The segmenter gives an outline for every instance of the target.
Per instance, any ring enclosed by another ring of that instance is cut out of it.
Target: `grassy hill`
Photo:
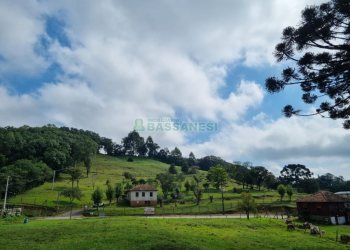
[[[106,188],[106,181],[109,180],[112,185],[122,181],[124,177],[121,175],[125,172],[129,172],[139,179],[155,178],[157,174],[168,170],[169,165],[161,162],[149,159],[135,158],[133,162],[128,162],[125,157],[119,158],[101,155],[97,155],[93,160],[92,171],[88,178],[86,177],[80,180],[79,186],[84,195],[81,201],[74,201],[75,207],[80,208],[84,205],[92,206],[91,195],[95,187],[99,187],[104,191]],[[69,210],[69,203],[67,199],[59,195],[62,190],[71,186],[71,183],[68,175],[62,174],[58,177],[52,190],[52,182],[48,182],[42,185],[17,196],[10,198],[9,202],[15,204],[33,204],[46,206],[54,208],[58,207],[60,211]],[[159,208],[155,211],[159,214],[190,214],[217,213],[221,212],[221,194],[213,189],[203,194],[202,201],[199,207],[193,201],[194,198],[192,192],[185,193],[183,186],[181,191],[185,194],[182,204],[178,203],[172,203],[164,204],[163,208]],[[295,207],[295,199],[302,194],[295,194],[290,202],[286,198],[281,203],[276,191],[270,191],[264,190],[260,191],[254,190],[250,190],[258,204],[265,204],[271,207],[278,207],[282,206]],[[135,215],[144,213],[142,208],[131,208],[124,204],[112,204],[103,210],[108,215]],[[233,188],[241,188],[234,183],[230,183],[226,188],[225,197],[225,211],[235,211],[241,194],[233,192]],[[199,175],[206,175],[205,171],[199,171]],[[193,177],[189,175],[185,178],[191,181]],[[209,199],[210,195],[214,197],[213,203]]]
[[[82,191],[84,195],[81,201],[76,201],[76,205],[83,204],[91,204],[91,195],[93,191],[93,187],[99,187],[104,191],[106,182],[108,179],[113,186],[117,183],[122,181],[124,172],[129,172],[138,178],[154,178],[159,173],[167,171],[170,165],[161,162],[149,159],[143,159],[135,158],[133,162],[129,162],[124,158],[119,158],[101,155],[98,155],[93,159],[91,172],[88,178],[85,175],[79,182],[79,187]],[[63,197],[58,197],[58,195],[62,190],[71,186],[71,183],[67,174],[60,174],[60,177],[56,179],[53,191],[52,188],[52,182],[48,182],[38,187],[32,189],[24,193],[11,198],[9,202],[18,204],[23,203],[53,206],[57,206],[57,198],[60,205],[67,205],[68,200]]]
[[[336,231],[340,234],[350,234],[350,226],[320,226],[326,232],[323,237],[313,236],[300,230],[288,232],[285,224],[282,220],[259,218],[249,220],[243,219],[168,219],[146,218],[114,217],[114,218],[53,221],[49,220],[31,220],[28,225],[19,220],[17,224],[9,224],[4,221],[0,221],[0,243],[1,249],[129,249],[186,249],[295,249],[348,249],[350,247],[335,241]]]

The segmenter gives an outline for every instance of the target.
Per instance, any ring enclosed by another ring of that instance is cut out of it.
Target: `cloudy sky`
[[[220,156],[229,161],[249,161],[256,165],[263,165],[276,173],[287,163],[303,163],[317,174],[329,172],[350,178],[349,132],[342,129],[340,122],[315,117],[285,119],[281,113],[282,106],[291,103],[308,110],[300,101],[300,90],[292,87],[283,93],[271,95],[264,90],[264,81],[268,76],[277,75],[285,65],[277,64],[272,55],[274,47],[279,41],[283,27],[299,23],[301,10],[308,4],[318,4],[321,0],[251,0],[247,1],[233,0],[205,1],[201,0],[97,1],[0,0],[0,126],[43,125],[50,123],[92,130],[117,142],[133,129],[135,119],[146,121],[150,119],[170,118],[188,122],[212,122],[217,124],[217,130],[204,132],[172,131],[143,131],[142,136],[151,135],[163,147],[180,147],[185,155],[193,151],[197,157],[212,154]]]

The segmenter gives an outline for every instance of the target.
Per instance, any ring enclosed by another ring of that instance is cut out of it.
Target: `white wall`
[[[132,191],[128,193],[128,199],[134,201],[148,201],[157,200],[157,192],[158,191]],[[142,197],[142,192],[146,193],[145,194],[145,197]],[[151,192],[153,193],[153,197],[150,196],[150,194]],[[138,197],[136,197],[136,192],[138,192]]]

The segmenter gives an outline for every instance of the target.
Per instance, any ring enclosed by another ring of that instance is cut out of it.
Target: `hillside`
[[[91,195],[94,189],[98,187],[104,192],[106,188],[106,181],[109,180],[112,186],[121,182],[125,178],[121,175],[125,172],[129,172],[138,179],[155,178],[157,174],[168,171],[169,165],[155,160],[135,157],[133,162],[128,162],[126,157],[114,157],[103,155],[98,155],[93,158],[92,165],[92,170],[88,178],[85,175],[79,182],[79,187],[83,193],[83,199],[74,201],[74,207],[79,210],[85,205],[92,206]],[[61,212],[69,210],[69,200],[61,196],[59,192],[72,186],[67,174],[61,174],[56,180],[52,191],[52,182],[47,182],[42,185],[25,192],[9,199],[9,204],[32,204],[59,209]],[[199,207],[196,205],[192,191],[186,192],[183,185],[181,191],[183,195],[182,202],[173,203],[175,202],[165,203],[163,207],[156,210],[157,214],[194,214],[219,213],[222,211],[221,198],[221,194],[212,188],[203,193],[202,200]],[[269,191],[263,188],[261,191],[253,190],[249,190],[252,194],[258,204],[276,208],[269,209],[272,213],[282,206],[295,207],[295,200],[303,194],[295,194],[290,201],[286,198],[281,202],[276,191]],[[237,211],[237,204],[240,199],[240,186],[232,182],[226,187],[225,196],[225,211],[232,212]],[[114,202],[111,205],[104,208],[105,215],[138,215],[143,214],[143,208],[132,208],[127,205],[122,203],[116,206]],[[43,210],[38,210],[33,214],[37,216],[44,215]],[[187,175],[185,180],[193,181],[193,175]],[[206,176],[206,171],[199,171],[198,175]],[[211,203],[209,196],[214,197]],[[157,190],[161,193],[160,186]],[[105,198],[104,203],[108,204]],[[265,209],[259,212],[264,213]],[[233,192],[235,188],[238,192]],[[176,168],[180,171],[179,167]]]
[[[139,179],[140,178],[155,178],[156,174],[167,171],[170,165],[161,162],[149,159],[143,159],[135,158],[133,162],[128,162],[125,157],[120,158],[102,155],[96,155],[92,161],[92,169],[88,179],[85,175],[79,182],[79,187],[82,191],[84,195],[81,201],[75,201],[75,205],[84,204],[91,204],[91,195],[93,191],[93,182],[95,187],[100,187],[103,191],[105,188],[105,184],[108,179],[113,186],[117,183],[122,181],[123,177],[123,172],[129,172]],[[47,182],[40,186],[32,189],[9,199],[9,202],[17,204],[24,203],[51,206],[56,207],[58,203],[64,206],[68,204],[68,199],[62,197],[58,197],[59,192],[66,188],[70,188],[71,184],[68,175],[64,174],[60,174],[60,177],[56,179],[53,191],[52,188],[52,182]]]

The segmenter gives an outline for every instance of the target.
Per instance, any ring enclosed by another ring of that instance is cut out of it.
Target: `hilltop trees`
[[[350,38],[350,2],[347,0],[333,0],[327,3],[324,3],[318,6],[309,6],[304,9],[302,13],[302,19],[298,27],[287,27],[284,29],[281,43],[276,45],[275,56],[278,62],[284,60],[291,61],[293,66],[288,66],[283,70],[281,78],[271,77],[266,80],[266,87],[268,91],[273,93],[281,91],[287,86],[295,85],[299,85],[303,92],[302,99],[306,104],[313,104],[319,102],[318,107],[315,112],[307,115],[322,115],[326,114],[333,119],[340,119],[344,120],[343,125],[345,129],[350,129],[350,92],[349,88],[350,76],[349,72],[350,62],[350,46],[349,42]],[[295,109],[291,104],[284,107],[283,111],[288,118],[294,115],[303,115],[300,110]],[[320,97],[327,100],[319,101]]]
[[[300,184],[300,182],[301,180],[310,178],[313,174],[308,168],[303,165],[299,164],[290,164],[285,166],[284,166],[280,173],[281,173],[281,177],[280,178],[282,182],[289,184],[296,185]]]
[[[146,143],[145,144],[148,152],[148,156],[152,158],[156,157],[158,152],[156,151],[160,148],[158,144],[154,142],[151,136],[148,136],[146,140]]]
[[[135,131],[130,132],[127,137],[123,138],[122,141],[123,146],[127,155],[131,155],[132,156],[140,154],[140,151],[142,154],[142,148],[144,144],[144,138],[140,136],[138,132],[134,130]]]
[[[254,180],[253,183],[254,183],[257,185],[259,192],[261,187],[261,186],[264,182],[268,176],[269,172],[268,171],[265,167],[259,166],[255,167],[252,167],[250,171],[251,171],[250,174]]]

